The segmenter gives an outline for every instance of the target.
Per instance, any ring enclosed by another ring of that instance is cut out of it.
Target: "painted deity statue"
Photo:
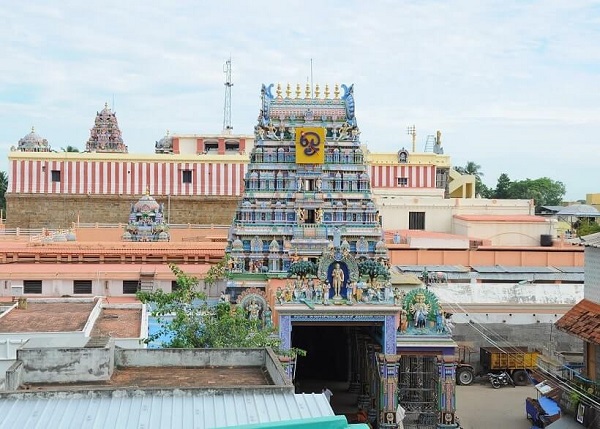
[[[425,301],[425,296],[422,292],[416,295],[415,300],[416,301],[411,304],[410,309],[411,313],[413,314],[414,326],[418,328],[425,328],[427,320],[430,307]]]
[[[344,284],[345,276],[343,271],[340,267],[339,263],[336,263],[335,267],[332,272],[332,284],[334,289],[335,297],[341,297],[340,292],[343,285]]]
[[[248,311],[249,315],[248,316],[249,320],[255,321],[259,321],[260,306],[261,305],[257,304],[254,298],[248,306]]]

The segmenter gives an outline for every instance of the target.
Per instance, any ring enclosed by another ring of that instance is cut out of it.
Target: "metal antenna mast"
[[[233,86],[232,79],[232,75],[231,58],[229,58],[224,65],[223,70],[226,75],[225,90],[224,112],[223,125],[223,132],[229,134],[230,134],[233,129],[232,123],[231,102],[231,87]]]
[[[407,127],[407,134],[412,136],[412,152],[415,153],[416,151],[416,129],[415,125],[413,125]]]

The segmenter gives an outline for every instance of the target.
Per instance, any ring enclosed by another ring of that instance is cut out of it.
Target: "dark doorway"
[[[307,355],[298,359],[296,371],[296,380],[316,380],[349,381],[350,347],[349,331],[353,327],[317,325],[298,326],[294,325],[292,329],[292,346],[306,350]]]

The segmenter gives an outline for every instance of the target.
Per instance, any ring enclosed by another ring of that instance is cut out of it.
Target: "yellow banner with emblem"
[[[326,129],[321,127],[301,127],[295,129],[296,163],[299,164],[323,164],[325,159],[325,147]]]

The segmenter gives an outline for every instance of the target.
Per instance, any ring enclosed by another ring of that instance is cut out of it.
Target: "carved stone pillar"
[[[396,415],[396,411],[398,404],[398,368],[400,356],[395,354],[384,354],[380,353],[376,355],[379,372],[379,391],[378,424],[378,428],[397,428]]]
[[[458,428],[455,412],[456,412],[455,383],[455,372],[456,366],[454,358],[451,356],[443,356],[439,361],[439,381],[440,385],[439,406],[440,417],[438,427],[440,429]]]

